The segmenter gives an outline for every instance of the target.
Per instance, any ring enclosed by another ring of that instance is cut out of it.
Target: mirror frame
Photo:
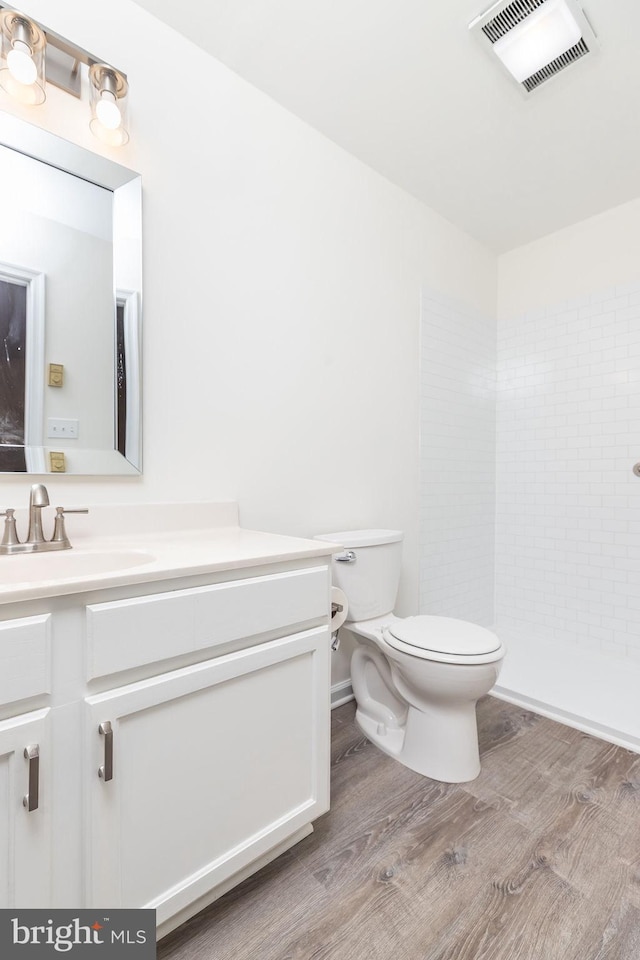
[[[134,475],[142,473],[142,370],[141,347],[142,297],[142,192],[141,175],[109,159],[61,138],[50,132],[0,110],[0,145],[103,188],[113,193],[114,220],[119,200],[134,205],[139,234],[139,247],[136,253],[137,273],[140,278],[138,291],[119,290],[114,266],[114,365],[113,374],[114,392],[113,399],[114,421],[114,469],[57,474],[61,476],[91,475],[95,476]],[[126,300],[134,317],[133,323],[125,334],[129,366],[127,378],[127,437],[124,457],[115,448],[116,426],[116,311],[118,302],[127,310]],[[27,472],[51,474],[34,468]]]

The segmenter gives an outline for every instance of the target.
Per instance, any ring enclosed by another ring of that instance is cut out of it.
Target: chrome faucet
[[[38,483],[32,485],[30,493],[29,506],[29,523],[26,543],[33,544],[35,549],[37,549],[36,545],[46,542],[43,533],[41,512],[43,507],[48,506],[50,502],[47,490],[44,484]]]
[[[27,537],[26,541],[22,542],[18,539],[14,508],[8,508],[0,514],[5,517],[4,531],[0,545],[0,555],[68,549],[72,547],[65,530],[64,517],[66,513],[88,513],[88,509],[84,508],[68,510],[57,506],[53,534],[49,541],[44,536],[42,521],[42,508],[50,504],[48,492],[44,484],[38,483],[31,486],[29,505],[29,521]]]

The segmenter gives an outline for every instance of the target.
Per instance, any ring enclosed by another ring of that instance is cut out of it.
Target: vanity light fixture
[[[597,45],[596,37],[582,9],[575,0],[499,0],[492,7],[468,25],[495,54],[524,92],[529,93],[570,65],[594,50]]]
[[[45,48],[47,63],[47,81],[79,99],[83,99],[83,86],[88,86],[91,111],[90,130],[100,139],[111,146],[120,146],[128,142],[128,82],[125,74],[21,13],[0,4],[0,87],[21,102],[34,105],[43,103],[46,98],[45,85]]]
[[[33,105],[41,104],[46,100],[45,83],[45,59],[46,37],[41,28],[25,15],[12,10],[2,9],[0,13],[0,55],[2,62],[0,66],[0,85],[3,89],[21,102]]]

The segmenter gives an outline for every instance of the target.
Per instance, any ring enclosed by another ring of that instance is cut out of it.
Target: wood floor
[[[332,810],[317,821],[313,834],[158,944],[158,960],[640,960],[640,756],[487,696],[477,705],[483,770],[478,780],[462,785],[445,785],[420,777],[376,750],[355,727],[353,702],[333,712]]]

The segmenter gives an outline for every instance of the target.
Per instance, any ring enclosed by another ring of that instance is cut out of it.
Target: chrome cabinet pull
[[[112,726],[110,721],[105,721],[99,725],[98,732],[105,737],[104,756],[104,765],[100,766],[98,771],[99,777],[106,781],[112,780],[113,776],[113,733]]]
[[[39,800],[39,744],[31,744],[24,748],[24,757],[29,761],[28,792],[23,798],[23,804],[29,813],[38,808]]]
[[[334,555],[334,559],[338,562],[354,562],[356,559],[356,553],[352,550],[348,550],[340,554]]]

